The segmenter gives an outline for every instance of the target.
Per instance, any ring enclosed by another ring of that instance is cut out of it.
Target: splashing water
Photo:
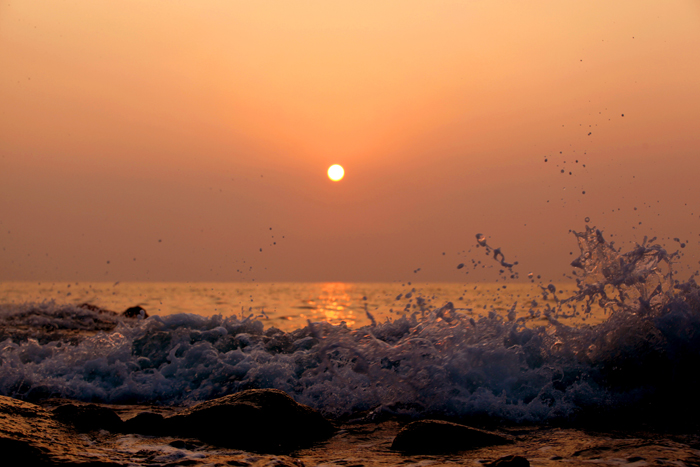
[[[596,298],[601,307],[636,313],[644,313],[657,312],[672,298],[673,282],[671,262],[675,255],[669,255],[660,245],[648,245],[646,236],[643,243],[627,253],[621,253],[610,243],[606,242],[599,230],[587,226],[585,233],[574,232],[582,254],[570,264],[582,271],[577,280],[580,291],[578,295],[571,300],[587,300],[586,308],[589,312],[591,304]],[[648,242],[654,242],[655,237]]]
[[[608,416],[661,417],[674,413],[698,414],[700,407],[696,394],[700,381],[696,370],[700,362],[700,289],[692,279],[681,284],[672,279],[672,256],[659,246],[646,241],[625,254],[615,249],[596,229],[587,227],[585,232],[575,234],[582,254],[572,263],[577,269],[578,294],[546,306],[544,325],[535,325],[514,313],[515,305],[503,317],[493,311],[484,316],[467,315],[450,303],[437,307],[421,302],[421,312],[380,323],[367,311],[372,325],[353,330],[346,326],[314,323],[290,333],[268,327],[252,318],[177,314],[136,321],[79,308],[48,303],[3,306],[0,312],[0,394],[31,400],[59,396],[89,401],[179,404],[209,399],[249,388],[279,388],[330,417],[432,416],[459,419],[485,417],[521,422],[546,422]],[[561,320],[568,313],[595,314],[597,306],[607,313],[607,319],[598,325],[569,326]],[[545,292],[556,295],[557,289],[552,285]]]
[[[478,233],[476,235],[477,243],[477,247],[483,247],[487,249],[487,253],[493,253],[493,259],[498,262],[499,262],[501,266],[509,270],[513,279],[517,278],[517,273],[513,272],[513,266],[517,265],[517,262],[509,263],[505,261],[505,257],[500,248],[493,248],[487,244],[485,235]]]

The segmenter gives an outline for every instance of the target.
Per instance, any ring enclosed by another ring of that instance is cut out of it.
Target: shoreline
[[[69,426],[57,424],[54,420],[43,420],[35,414],[22,420],[18,410],[0,412],[4,422],[0,426],[0,444],[12,448],[11,437],[18,441],[11,450],[30,460],[35,448],[49,456],[51,462],[38,465],[138,465],[161,466],[169,465],[310,466],[319,465],[336,466],[445,465],[488,465],[510,456],[521,456],[534,466],[575,465],[644,465],[682,462],[686,465],[696,465],[700,460],[700,435],[697,430],[681,433],[613,429],[605,431],[552,425],[500,426],[497,431],[513,438],[514,443],[443,454],[405,454],[391,450],[391,443],[405,422],[394,420],[350,422],[336,422],[336,432],[330,438],[284,454],[267,454],[213,446],[195,439],[179,436],[151,436],[95,430],[79,433]],[[147,411],[174,414],[184,408],[137,405],[95,404],[100,407],[113,409],[124,422],[139,412]],[[48,399],[35,406],[46,415],[50,409],[67,402],[85,404],[65,399]],[[518,465],[502,461],[499,465]],[[43,424],[42,431],[33,431]]]

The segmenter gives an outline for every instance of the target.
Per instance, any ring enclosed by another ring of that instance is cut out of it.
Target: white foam
[[[618,287],[637,287],[636,301],[620,301],[607,320],[598,326],[569,327],[556,320],[556,310],[549,313],[549,326],[526,328],[524,319],[503,318],[493,313],[477,320],[459,313],[451,304],[430,310],[421,318],[415,315],[357,329],[318,323],[290,333],[264,329],[262,322],[249,318],[180,314],[133,320],[53,302],[0,306],[0,394],[27,399],[57,396],[89,401],[185,404],[252,388],[278,388],[333,418],[370,410],[376,416],[387,414],[458,416],[485,415],[520,422],[538,422],[571,417],[581,413],[654,403],[673,395],[691,398],[700,357],[700,290],[693,282],[672,289],[654,267],[666,252],[644,246],[633,255],[623,256],[608,248],[597,256],[613,265],[641,264],[645,267],[621,267],[614,275],[585,282],[583,299],[595,296],[608,279],[618,281]],[[641,275],[653,275],[663,287],[660,302],[646,305],[637,298],[652,298]],[[602,248],[593,232],[582,238],[595,242],[595,248]],[[631,271],[634,280],[624,282],[625,271]],[[596,274],[599,269],[586,264]]]

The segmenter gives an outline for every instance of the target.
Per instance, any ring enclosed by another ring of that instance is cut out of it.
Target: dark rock
[[[413,454],[428,454],[454,452],[495,445],[506,444],[512,442],[510,439],[498,434],[473,428],[450,422],[435,420],[424,420],[410,423],[400,430],[393,442],[391,449]]]
[[[203,461],[208,465],[268,466],[285,467],[303,467],[304,463],[300,460],[284,456],[255,454],[241,451],[234,452],[212,448],[200,440],[192,439],[154,438],[147,440],[146,444],[139,443],[140,449],[137,454],[129,449],[123,450],[115,446],[115,436],[105,431],[93,431],[86,435],[79,434],[73,424],[62,424],[51,411],[37,405],[0,395],[0,467],[115,467],[141,465],[166,465],[170,466],[203,465]],[[184,458],[177,457],[161,462],[154,460],[163,454],[163,447],[169,445],[174,448],[191,451],[199,451],[207,457],[201,460],[199,454],[193,456],[186,452]]]
[[[141,412],[134,417],[125,421],[123,425],[123,430],[125,433],[140,434],[152,436],[160,436],[168,434],[168,428],[164,417],[160,414],[149,412]]]
[[[29,466],[46,465],[49,461],[45,451],[35,446],[33,446],[27,441],[5,438],[0,437],[0,454],[2,452],[3,464],[13,466],[25,465]]]
[[[146,318],[149,316],[144,308],[138,305],[126,309],[121,315],[128,318],[140,318],[138,317]],[[96,305],[85,302],[76,306],[79,308],[86,309],[92,311],[114,315],[117,315],[117,313],[113,311],[102,308]]]
[[[513,455],[508,455],[510,456],[505,456],[494,461],[486,464],[487,467],[530,467],[529,461],[525,458],[521,456]]]
[[[64,466],[99,467],[125,465],[114,462],[106,456],[113,454],[113,450],[102,450],[94,446],[90,446],[83,437],[77,435],[76,431],[69,425],[64,425],[58,422],[50,411],[36,405],[0,395],[0,465],[11,467],[20,466],[32,467],[55,466]]]
[[[63,423],[73,425],[77,431],[82,432],[94,431],[103,429],[112,432],[119,432],[123,430],[124,423],[118,415],[111,409],[91,404],[85,405],[64,404],[53,409],[54,418]]]
[[[202,403],[166,419],[172,431],[180,436],[193,437],[214,445],[265,453],[277,453],[288,452],[296,448],[308,446],[315,442],[329,437],[334,431],[333,426],[316,411],[307,406],[296,403],[292,398],[282,391],[273,389],[256,389],[242,392]]]
[[[123,312],[122,311],[122,316],[129,318],[139,318],[144,319],[149,317],[145,309],[140,306],[135,306],[128,308]]]

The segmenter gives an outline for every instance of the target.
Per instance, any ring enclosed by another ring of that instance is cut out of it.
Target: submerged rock
[[[245,391],[202,403],[166,419],[171,431],[181,436],[194,437],[211,444],[250,451],[270,453],[288,452],[294,449],[307,446],[330,436],[334,430],[331,424],[314,409],[296,402],[288,395],[282,391],[273,389],[257,389]]]
[[[437,420],[423,420],[410,423],[399,431],[392,444],[391,449],[412,454],[429,454],[454,452],[495,445],[511,443],[512,440],[496,433],[485,431],[454,423]]]

